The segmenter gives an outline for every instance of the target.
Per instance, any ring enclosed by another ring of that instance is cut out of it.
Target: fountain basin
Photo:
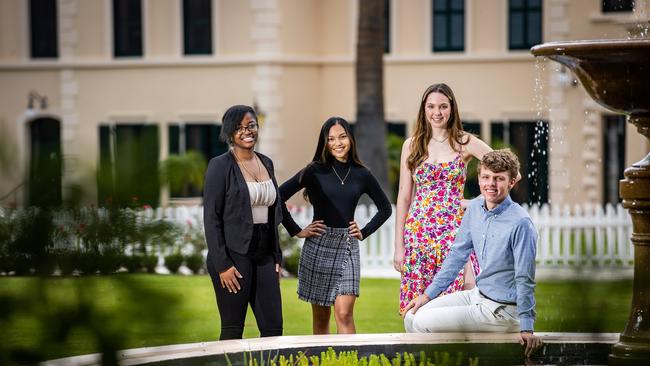
[[[641,114],[650,114],[650,39],[632,39],[630,40],[600,40],[561,42],[551,42],[536,46],[531,49],[532,54],[536,56],[545,56],[566,66],[574,72],[588,93],[596,102],[609,109],[622,113],[634,115]]]
[[[316,355],[330,347],[338,351],[357,350],[360,356],[372,354],[385,354],[388,358],[399,352],[411,352],[417,355],[421,350],[431,355],[435,352],[448,352],[454,357],[458,351],[469,357],[479,357],[479,365],[524,365],[523,347],[518,344],[516,334],[474,333],[456,333],[416,334],[396,333],[387,334],[328,335],[318,336],[289,336],[208,342],[143,348],[120,351],[118,357],[122,365],[180,365],[184,366],[207,365],[228,365],[224,354],[228,354],[233,365],[243,365],[243,354],[248,352],[259,359],[261,350],[266,360],[270,351],[272,356],[296,354],[300,351],[309,355]],[[545,343],[532,360],[536,364],[587,365],[605,365],[612,346],[619,340],[619,335],[614,333],[538,333]],[[41,365],[52,366],[84,365],[91,366],[101,364],[100,354],[94,354],[58,359],[45,362]]]

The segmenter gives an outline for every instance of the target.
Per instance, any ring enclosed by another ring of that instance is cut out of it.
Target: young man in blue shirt
[[[510,198],[509,192],[515,185],[519,169],[519,160],[510,150],[504,149],[486,153],[479,164],[479,184],[482,196],[472,200],[465,213],[453,246],[440,271],[422,295],[411,301],[404,311],[405,331],[422,333],[441,332],[519,332],[520,343],[526,346],[525,353],[529,357],[541,344],[541,340],[533,334],[535,317],[534,279],[537,232],[527,212]],[[481,270],[476,279],[477,286],[473,289],[438,297],[452,282],[469,258],[472,248],[476,253]]]

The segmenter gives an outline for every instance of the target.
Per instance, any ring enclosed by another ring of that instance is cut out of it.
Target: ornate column
[[[274,157],[279,156],[282,141],[281,114],[284,101],[280,89],[281,79],[283,71],[282,66],[273,63],[272,58],[281,55],[282,47],[280,30],[281,24],[281,13],[279,0],[249,0],[253,16],[251,24],[251,37],[255,43],[256,54],[261,61],[255,66],[252,83],[252,89],[262,126],[260,133],[260,151]],[[282,159],[274,159],[275,171],[282,170]]]
[[[66,200],[66,188],[78,182],[80,178],[79,165],[79,150],[77,134],[79,123],[77,100],[79,90],[74,69],[62,69],[60,73],[61,127],[62,127],[61,136],[62,144],[63,166],[62,183],[64,196]],[[59,0],[60,61],[70,61],[74,58],[78,40],[76,21],[78,10],[78,0]]]
[[[629,212],[632,218],[633,226],[632,241],[634,245],[634,278],[632,304],[626,327],[620,337],[620,341],[613,348],[610,358],[610,365],[635,365],[648,364],[650,360],[650,153],[645,158],[625,170],[624,174],[625,178],[619,184],[623,205]],[[632,114],[628,116],[628,122],[634,124],[642,135],[650,140],[650,113],[644,114]]]

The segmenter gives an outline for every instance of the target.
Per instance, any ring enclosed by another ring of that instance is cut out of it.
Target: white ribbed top
[[[254,224],[263,223],[268,223],[268,207],[272,205],[276,199],[276,190],[271,179],[261,182],[246,182],[249,190],[252,212],[253,220]]]

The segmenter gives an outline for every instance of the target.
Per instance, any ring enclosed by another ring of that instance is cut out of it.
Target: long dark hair
[[[451,113],[446,128],[449,134],[448,141],[451,148],[457,152],[457,146],[461,145],[466,145],[470,140],[465,138],[466,133],[463,129],[458,109],[458,103],[451,88],[446,84],[440,83],[429,86],[425,91],[422,98],[417,118],[415,131],[412,138],[410,148],[410,153],[407,160],[407,165],[411,173],[424,161],[428,158],[428,152],[427,147],[432,137],[432,128],[425,115],[425,106],[428,96],[432,93],[436,92],[444,95],[450,100]]]
[[[331,117],[325,121],[321,128],[317,145],[312,160],[302,171],[299,178],[301,182],[304,174],[312,165],[317,165],[329,167],[333,164],[336,159],[330,152],[327,145],[328,138],[330,130],[334,125],[340,125],[345,131],[350,142],[350,148],[348,152],[348,162],[351,164],[362,167],[364,166],[358,154],[356,146],[356,142],[349,123],[344,119],[340,117]],[[303,197],[309,202],[309,196],[306,188],[303,192]]]
[[[327,146],[327,143],[330,129],[337,124],[343,127],[350,141],[350,148],[348,152],[348,161],[353,164],[359,166],[364,166],[359,157],[356,147],[356,142],[349,123],[344,119],[340,117],[331,117],[325,121],[321,128],[316,149],[311,163],[318,163],[322,165],[332,165],[335,159],[331,154]]]

